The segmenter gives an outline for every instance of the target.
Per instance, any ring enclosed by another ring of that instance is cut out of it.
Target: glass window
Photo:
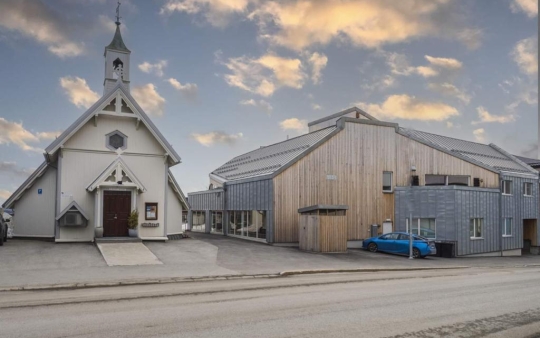
[[[452,185],[467,186],[469,185],[469,176],[463,176],[453,175],[449,175],[448,178],[448,185]]]
[[[508,180],[504,180],[503,182],[502,189],[502,193],[507,195],[511,195],[512,193],[512,181]]]
[[[525,182],[524,185],[524,195],[527,196],[532,196],[532,190],[533,184],[528,182]]]
[[[399,234],[395,233],[389,233],[391,234],[387,234],[380,237],[380,239],[387,240],[394,240],[398,239]]]
[[[234,211],[230,211],[229,214],[229,221],[228,234],[234,235],[235,234],[237,225],[236,224],[236,212]]]
[[[436,239],[436,219],[432,218],[413,218],[412,230],[412,234],[430,239]],[[410,233],[409,228],[409,219],[406,219],[406,232]]]
[[[435,186],[446,185],[446,176],[444,175],[425,175],[425,185],[428,186]]]
[[[503,228],[503,237],[511,237],[512,235],[512,218],[506,218],[504,219]]]
[[[212,219],[211,220],[211,230],[212,232],[221,233],[223,232],[223,221],[222,212],[218,211],[212,211],[211,214]]]
[[[405,234],[400,234],[398,239],[401,240],[405,240],[409,241],[410,237],[409,235]]]
[[[481,218],[475,218],[470,220],[470,237],[474,239],[475,238],[482,238],[483,224],[483,219]]]
[[[204,232],[205,230],[205,221],[206,223],[205,216],[205,211],[193,211],[192,214],[192,231],[200,231]]]
[[[385,171],[384,173],[383,171],[383,192],[392,192],[392,172]]]

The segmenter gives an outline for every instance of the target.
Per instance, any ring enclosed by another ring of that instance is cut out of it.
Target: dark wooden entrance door
[[[128,224],[127,220],[131,210],[131,192],[127,191],[105,191],[104,194],[103,222],[104,226],[103,233],[103,237],[115,237],[128,236]]]

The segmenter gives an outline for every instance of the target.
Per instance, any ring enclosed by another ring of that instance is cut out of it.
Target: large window
[[[192,231],[200,231],[204,232],[205,230],[205,222],[206,224],[205,215],[205,211],[193,211],[192,214]]]
[[[412,225],[412,233],[429,239],[436,239],[436,220],[433,218],[413,218]],[[406,228],[408,233],[410,232],[409,227],[409,219],[406,219]]]
[[[523,187],[524,191],[524,196],[532,196],[533,194],[532,192],[533,184],[529,182],[525,182]]]
[[[232,235],[241,236],[259,239],[266,239],[267,218],[266,211],[250,210],[252,211],[229,211],[229,223],[228,234]]]
[[[224,232],[223,231],[223,215],[221,211],[212,211],[211,214],[211,232],[220,233]]]
[[[474,219],[470,219],[470,238],[473,239],[482,239],[483,231],[483,219],[481,218],[472,218]]]
[[[470,176],[458,175],[425,175],[425,186],[439,186],[450,185],[469,186]]]
[[[508,180],[504,180],[502,183],[502,194],[507,195],[512,195],[512,181]]]
[[[512,235],[513,226],[512,225],[512,218],[504,218],[503,229],[503,237],[511,237]]]
[[[391,192],[393,191],[392,186],[392,172],[384,171],[383,174],[383,192]]]

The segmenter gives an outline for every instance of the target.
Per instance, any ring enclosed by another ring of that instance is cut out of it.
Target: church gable
[[[122,82],[118,81],[114,89],[107,95],[103,97],[55,140],[46,150],[48,155],[53,155],[61,147],[90,150],[111,151],[108,146],[109,134],[115,131],[119,131],[127,136],[128,146],[123,150],[128,152],[165,155],[169,156],[171,165],[179,163],[181,159],[171,146],[125,88]]]

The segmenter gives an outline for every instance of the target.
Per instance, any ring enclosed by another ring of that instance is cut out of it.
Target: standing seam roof
[[[499,171],[503,171],[523,173],[530,173],[530,170],[499,151],[488,145],[462,140],[405,128],[400,128],[400,131],[414,139],[417,139],[431,144],[485,165]]]
[[[238,156],[227,162],[212,172],[212,174],[222,177],[228,180],[236,180],[273,173],[302,154],[338,128],[336,126],[332,126],[288,140],[261,148],[255,150]]]

